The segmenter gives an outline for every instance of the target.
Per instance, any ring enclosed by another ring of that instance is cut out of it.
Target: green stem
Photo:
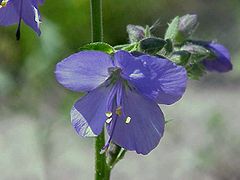
[[[112,169],[108,166],[106,166],[105,171],[105,180],[110,180],[111,170]]]
[[[103,41],[103,36],[102,9],[102,0],[90,0],[91,12],[91,36],[92,42],[99,42]],[[96,138],[95,147],[95,180],[109,180],[109,178],[105,178],[105,169],[107,168],[106,161],[105,153],[101,154],[100,155],[101,150],[105,143],[104,131]]]
[[[106,162],[105,153],[101,154],[100,155],[101,150],[105,143],[104,132],[104,131],[96,138],[95,147],[95,180],[107,180],[109,179],[105,179],[105,169],[107,166],[106,167]]]
[[[102,12],[102,0],[91,0],[91,30],[92,38],[92,42],[102,42],[103,40],[103,29]]]

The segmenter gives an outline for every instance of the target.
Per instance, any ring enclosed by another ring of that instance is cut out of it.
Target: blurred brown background
[[[117,180],[129,179],[134,180],[221,180],[240,180],[240,125],[239,120],[240,94],[240,0],[108,0],[104,0],[104,40],[113,45],[127,43],[126,24],[152,25],[159,17],[161,22],[157,33],[162,36],[170,20],[175,16],[190,13],[196,13],[199,17],[200,25],[194,37],[195,39],[216,40],[230,49],[235,70],[226,74],[209,73],[199,81],[189,81],[189,86],[182,100],[174,105],[162,107],[167,120],[172,119],[167,125],[165,135],[158,147],[147,156],[141,156],[129,151],[125,158],[113,170],[112,179]],[[68,0],[54,1],[47,0],[41,8],[43,22],[41,28],[43,33],[39,39],[30,28],[23,26],[21,41],[15,42],[15,26],[0,29],[0,180],[88,180],[93,179],[94,165],[93,139],[84,139],[78,137],[71,126],[69,112],[73,103],[81,94],[68,91],[55,82],[54,69],[56,63],[65,57],[76,51],[84,44],[90,42],[90,29],[89,0]]]

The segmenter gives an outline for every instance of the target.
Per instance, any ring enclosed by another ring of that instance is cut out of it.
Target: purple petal
[[[178,66],[169,60],[147,55],[143,55],[138,57],[134,57],[130,54],[124,51],[120,51],[116,53],[115,58],[118,64],[116,64],[122,68],[123,77],[128,80],[144,95],[154,100],[158,103],[163,104],[171,104],[179,100],[182,96],[185,91],[187,82],[187,75],[186,71],[182,66]]]
[[[69,89],[75,91],[89,91],[95,88],[101,84],[109,77],[108,68],[113,67],[113,65],[112,60],[110,56],[102,52],[98,51],[82,51],[80,52],[72,55],[57,64],[55,74],[56,74],[56,78],[60,84]]]
[[[113,120],[111,124],[108,128],[109,135],[112,135],[112,141],[122,147],[128,150],[134,150],[140,154],[148,154],[152,150],[158,145],[160,140],[163,135],[164,129],[164,116],[162,112],[158,106],[155,102],[133,91],[128,90],[124,95],[123,104],[123,111],[124,111],[123,115],[118,117],[118,119]],[[113,124],[115,120],[115,128],[112,128],[114,124]]]
[[[213,52],[216,56],[216,58],[214,59],[205,59],[203,62],[203,64],[208,71],[226,72],[232,70],[232,66],[230,54],[228,50],[223,45],[215,43],[210,43],[205,47],[207,48]]]
[[[15,7],[13,5],[12,1],[8,1],[7,5],[4,7],[0,8],[0,25],[3,26],[10,26],[8,25],[16,24],[19,20],[19,16],[17,12],[16,11]]]
[[[105,114],[108,110],[107,103],[108,105],[109,98],[111,95],[111,88],[109,87],[107,88],[102,86],[90,92],[75,103],[71,111],[71,119],[73,127],[74,127],[78,134],[84,137],[90,137],[98,135],[101,133],[102,129],[107,118]]]
[[[38,4],[42,5],[43,4],[45,0],[30,0],[33,2],[31,3],[35,5],[36,4],[37,5]]]
[[[41,34],[40,27],[40,14],[37,6],[33,4],[31,0],[22,0],[22,10],[18,8],[21,7],[20,2],[21,2],[20,0],[18,1],[14,1],[15,6],[18,10],[18,11],[21,15],[22,18],[25,23],[29,26],[39,35]]]
[[[120,67],[122,70],[122,76],[127,79],[131,78],[131,76],[133,76],[137,78],[143,78],[141,77],[149,74],[149,73],[148,69],[144,68],[143,65],[143,64],[139,58],[135,57],[131,54],[126,51],[119,51],[115,53],[114,57],[116,66]],[[139,72],[140,74],[137,73]]]

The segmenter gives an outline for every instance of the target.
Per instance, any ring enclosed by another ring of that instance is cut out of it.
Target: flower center
[[[120,78],[119,79],[120,75],[118,73],[118,80],[115,82],[114,83],[111,91],[109,96],[108,105],[108,111],[105,113],[106,117],[106,123],[108,127],[109,131],[109,136],[108,140],[102,149],[101,153],[104,153],[108,148],[110,144],[114,134],[115,129],[117,122],[123,119],[122,117],[126,117],[124,120],[124,122],[127,126],[131,121],[131,117],[127,116],[126,115],[123,108],[123,96],[124,90],[129,87],[127,87],[124,79]]]
[[[121,78],[121,74],[120,76],[121,72],[121,69],[117,67],[110,67],[109,69],[108,67],[108,72],[110,76],[109,78],[110,82],[110,83],[114,84],[115,83]]]
[[[0,8],[2,8],[6,6],[9,0],[3,0],[0,4]]]

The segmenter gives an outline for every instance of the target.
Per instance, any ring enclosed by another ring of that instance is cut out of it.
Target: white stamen
[[[112,120],[111,116],[110,118],[107,119],[106,122],[108,125]]]
[[[126,124],[129,124],[131,121],[131,117],[127,117],[125,121]]]
[[[105,113],[106,117],[110,118],[112,116],[112,112],[108,111],[110,112],[107,112]]]
[[[2,8],[6,6],[9,0],[3,0],[0,5],[0,8]]]

